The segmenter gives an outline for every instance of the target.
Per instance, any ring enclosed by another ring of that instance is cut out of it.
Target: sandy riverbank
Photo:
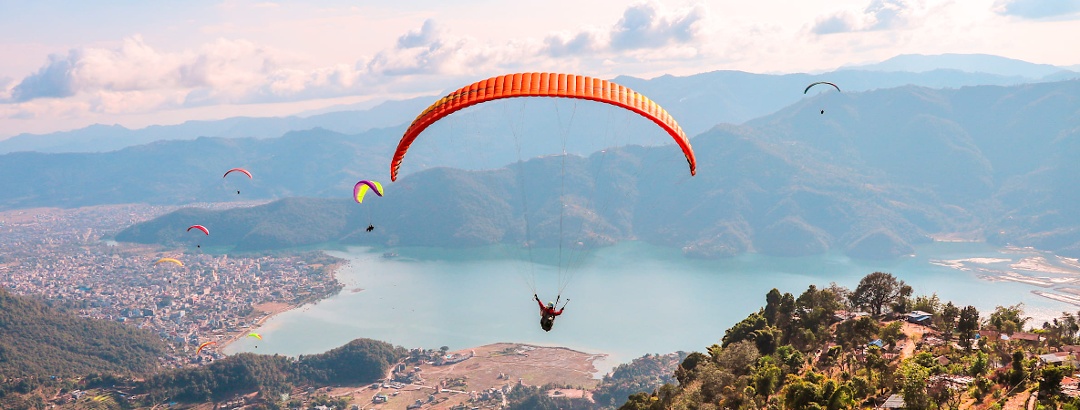
[[[294,309],[298,309],[309,303],[317,303],[317,300],[298,304],[282,302],[268,302],[252,305],[253,312],[244,321],[249,324],[238,331],[230,333],[225,339],[217,342],[217,349],[223,351],[230,345],[242,339],[264,324],[268,320],[277,315]],[[341,260],[327,265],[313,264],[311,266],[317,269],[323,269],[328,270],[330,279],[335,282],[341,284],[337,276],[339,270],[347,264],[347,261]],[[353,288],[353,292],[358,291]]]
[[[264,322],[278,314],[301,307],[299,306],[282,302],[268,302],[252,306],[254,311],[252,316],[258,317],[253,324],[244,329],[229,335],[225,340],[218,342],[217,348],[221,350],[225,349],[231,344],[245,337],[252,332],[252,330],[262,326]]]
[[[990,281],[1010,281],[1043,288],[1046,290],[1031,290],[1034,295],[1080,307],[1080,291],[1067,285],[1080,285],[1080,262],[1076,259],[1055,255],[1032,248],[1007,247],[1000,252],[1011,254],[1010,257],[982,257],[947,260],[930,260],[931,264],[942,266],[961,271],[972,272],[982,279]]]

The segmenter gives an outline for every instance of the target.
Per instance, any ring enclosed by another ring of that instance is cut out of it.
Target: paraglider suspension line
[[[508,124],[514,136],[514,140],[518,158],[518,182],[521,193],[523,218],[524,218],[525,244],[529,260],[528,267],[528,275],[524,275],[523,279],[535,295],[537,292],[535,274],[533,270],[534,261],[532,252],[530,223],[528,219],[529,215],[526,184],[524,172],[524,162],[522,159],[522,142],[517,128],[512,122]],[[518,114],[519,118],[518,124],[524,122],[525,106],[526,105],[522,104]],[[504,118],[509,117],[504,115]]]
[[[566,126],[562,127],[561,115],[557,101],[553,101],[555,107],[558,123],[560,124],[562,149],[560,180],[560,192],[558,200],[559,212],[558,260],[559,277],[558,290],[559,296],[564,291],[572,276],[570,269],[572,260],[568,260],[564,265],[563,260],[564,224],[565,210],[566,212],[565,193],[566,165],[567,153],[566,147],[568,143],[568,135],[573,123],[576,113],[576,101],[573,102],[573,108]],[[573,259],[573,252],[571,252],[570,259]]]

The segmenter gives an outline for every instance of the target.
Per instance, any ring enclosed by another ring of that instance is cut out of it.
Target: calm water
[[[291,355],[319,353],[364,336],[407,347],[437,348],[446,345],[453,350],[499,342],[519,342],[562,346],[611,356],[601,367],[612,366],[648,353],[703,350],[723,337],[724,330],[764,305],[765,294],[774,287],[797,296],[812,283],[824,288],[832,281],[853,289],[860,278],[874,271],[891,272],[913,287],[916,295],[936,292],[942,300],[977,307],[986,314],[996,306],[1024,302],[1026,314],[1039,320],[1078,308],[1031,294],[1040,287],[1011,282],[990,282],[965,272],[928,263],[932,259],[1018,256],[978,243],[934,243],[917,248],[916,256],[889,262],[866,262],[834,254],[792,259],[751,254],[724,260],[685,259],[680,251],[633,242],[589,252],[580,264],[569,270],[573,277],[563,296],[573,299],[550,334],[538,328],[538,310],[528,283],[535,279],[542,298],[553,297],[560,276],[555,266],[526,262],[506,248],[451,250],[428,248],[396,248],[397,257],[383,259],[382,252],[364,248],[327,252],[351,262],[337,274],[346,288],[333,298],[270,318],[259,330],[265,340],[246,339],[229,346],[227,353],[245,351]]]

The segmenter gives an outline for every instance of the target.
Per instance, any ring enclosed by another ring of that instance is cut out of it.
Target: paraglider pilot
[[[553,325],[556,316],[558,316],[562,314],[565,307],[565,303],[563,309],[556,310],[554,302],[550,302],[545,306],[540,300],[536,294],[534,294],[534,300],[536,300],[540,308],[541,319],[540,322],[542,329],[546,331],[550,331]]]
[[[369,224],[369,225],[366,229],[365,228],[366,232],[371,232],[375,229],[373,225]]]

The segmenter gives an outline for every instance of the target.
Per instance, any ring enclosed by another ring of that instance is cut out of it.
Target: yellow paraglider
[[[376,181],[362,180],[354,185],[353,198],[358,203],[362,203],[366,193],[370,190],[374,192],[378,196],[382,197],[384,193],[382,185]]]
[[[262,336],[260,334],[256,333],[250,333],[246,336],[248,337],[252,337],[262,340]]]
[[[179,266],[184,266],[184,264],[180,261],[174,258],[161,258],[154,263],[155,266],[158,265],[162,263],[170,263],[175,264]]]

